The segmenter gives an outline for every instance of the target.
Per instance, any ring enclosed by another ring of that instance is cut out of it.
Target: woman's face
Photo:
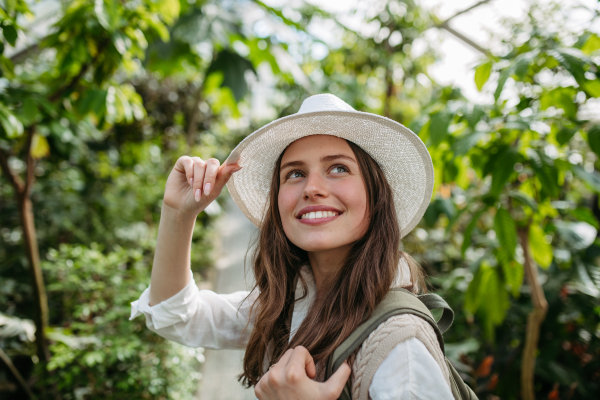
[[[365,186],[355,155],[346,141],[337,137],[326,135],[315,135],[302,138],[292,143],[286,150],[282,158],[280,172],[280,185],[278,199],[279,210],[285,234],[292,243],[309,253],[336,249],[351,244],[362,237],[368,226],[367,198]]]

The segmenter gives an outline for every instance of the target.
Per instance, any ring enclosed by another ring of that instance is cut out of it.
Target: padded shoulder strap
[[[376,308],[370,318],[357,327],[352,333],[334,352],[329,358],[325,377],[326,381],[352,353],[361,346],[362,342],[382,323],[392,316],[410,314],[420,317],[429,323],[436,333],[441,349],[445,353],[442,333],[449,328],[453,320],[453,312],[446,302],[439,296],[435,294],[427,294],[416,297],[413,293],[401,288],[393,288]],[[440,308],[444,310],[438,324],[434,319],[429,310]],[[351,390],[347,383],[339,399],[351,400]]]
[[[433,306],[437,304],[436,309],[443,302],[442,308],[446,308],[452,312],[443,299],[435,294],[436,297],[426,297],[425,301],[406,290],[400,288],[396,288],[391,290],[377,307],[369,319],[358,326],[346,340],[337,348],[329,359],[326,374],[327,380],[350,355],[356,350],[369,335],[373,331],[383,322],[393,316],[404,314],[411,314],[421,317],[431,325],[436,333],[441,348],[444,353],[444,344],[441,331],[438,327],[425,302]],[[443,326],[447,329],[450,324]]]

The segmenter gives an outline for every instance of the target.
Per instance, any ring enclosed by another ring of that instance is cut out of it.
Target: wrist
[[[183,212],[177,209],[173,208],[169,206],[163,202],[161,210],[161,218],[167,218],[175,221],[181,223],[194,223],[197,217],[197,213],[193,212]]]

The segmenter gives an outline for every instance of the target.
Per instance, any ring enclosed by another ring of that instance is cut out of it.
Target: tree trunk
[[[48,304],[40,259],[32,205],[30,197],[30,191],[34,178],[34,160],[31,155],[31,148],[35,127],[31,126],[26,131],[26,155],[27,163],[26,182],[24,183],[18,175],[12,171],[8,162],[8,155],[0,149],[0,166],[7,180],[13,187],[16,199],[19,206],[25,249],[29,263],[31,280],[35,299],[35,311],[34,320],[36,327],[36,343],[38,360],[47,364],[50,358],[46,334],[46,329],[48,325]]]
[[[529,313],[527,322],[525,343],[522,360],[521,382],[522,396],[524,400],[535,400],[534,383],[534,379],[536,358],[541,325],[545,318],[548,309],[548,305],[538,276],[537,267],[532,257],[529,245],[529,226],[518,229],[518,233],[525,260],[524,264],[525,274],[529,285],[531,289],[531,298],[534,309]]]
[[[28,196],[19,196],[19,206],[21,213],[21,222],[23,231],[24,243],[30,267],[30,274],[36,305],[35,321],[36,331],[37,355],[40,361],[49,362],[50,356],[46,335],[46,330],[49,318],[47,298],[39,254],[37,239],[31,200]]]

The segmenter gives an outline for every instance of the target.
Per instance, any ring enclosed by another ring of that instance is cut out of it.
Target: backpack
[[[422,318],[432,326],[438,339],[442,352],[445,352],[442,334],[448,330],[453,322],[454,314],[452,310],[445,301],[439,295],[431,293],[417,296],[402,288],[393,288],[386,296],[382,302],[378,305],[369,319],[357,327],[345,341],[333,352],[328,361],[325,380],[329,378],[350,355],[361,346],[364,340],[382,323],[392,316],[404,314],[411,314]],[[451,389],[454,398],[458,400],[477,400],[477,396],[465,383],[446,356],[445,361],[449,370]],[[352,400],[350,383],[350,379],[341,394],[338,400]],[[442,316],[437,323],[429,310],[443,308]]]

